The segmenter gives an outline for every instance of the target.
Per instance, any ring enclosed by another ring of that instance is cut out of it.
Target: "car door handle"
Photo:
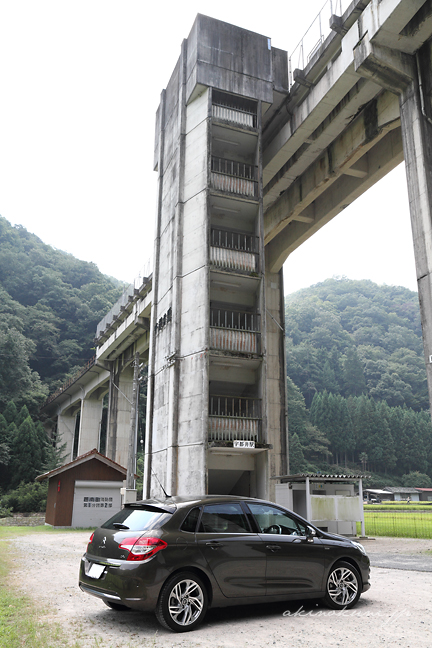
[[[266,545],[266,548],[273,552],[275,552],[281,549],[281,546],[272,544],[273,545]]]
[[[217,549],[223,547],[223,543],[222,543],[218,541],[208,541],[210,542],[206,542],[206,546],[210,547],[212,549]]]

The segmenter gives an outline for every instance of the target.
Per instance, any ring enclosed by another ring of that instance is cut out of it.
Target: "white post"
[[[307,521],[311,522],[312,513],[311,508],[310,486],[310,484],[309,477],[306,477],[306,517]]]
[[[365,527],[364,514],[363,497],[363,493],[362,480],[360,477],[359,482],[359,506],[360,510],[361,532],[361,536],[365,538]]]

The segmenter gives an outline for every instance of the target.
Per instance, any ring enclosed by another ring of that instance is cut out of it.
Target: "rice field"
[[[383,536],[432,539],[432,511],[410,510],[364,510],[365,523],[365,533],[369,536]],[[360,533],[360,522],[357,525],[357,532]]]

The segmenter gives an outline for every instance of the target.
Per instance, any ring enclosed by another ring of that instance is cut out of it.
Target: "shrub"
[[[43,483],[36,482],[28,483],[21,482],[17,488],[2,497],[2,506],[5,508],[9,508],[14,512],[37,512],[44,511],[46,507],[47,491],[47,482]]]
[[[3,518],[12,517],[12,509],[11,507],[7,508],[3,505],[3,501],[1,499],[0,501],[0,518]]]

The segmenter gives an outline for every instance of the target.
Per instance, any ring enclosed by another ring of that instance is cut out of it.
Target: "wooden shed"
[[[49,480],[45,523],[57,527],[97,527],[122,508],[120,489],[124,486],[127,472],[125,468],[93,449],[65,465],[36,477],[37,481]]]

